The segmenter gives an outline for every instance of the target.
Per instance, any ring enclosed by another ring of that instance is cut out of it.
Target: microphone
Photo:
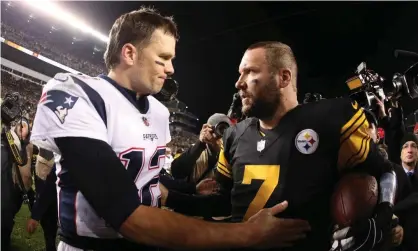
[[[409,59],[411,60],[418,61],[418,53],[408,51],[404,50],[395,50],[394,53],[395,58],[400,59]]]
[[[233,99],[230,107],[228,111],[227,116],[230,118],[236,119],[240,119],[242,115],[241,112],[241,99],[239,94],[238,92],[233,95]]]

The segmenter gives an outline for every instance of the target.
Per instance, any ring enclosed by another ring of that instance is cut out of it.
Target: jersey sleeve
[[[232,147],[233,137],[234,133],[233,132],[234,128],[230,128],[225,131],[225,133],[223,139],[223,143],[221,147],[216,168],[216,178],[218,182],[219,183],[226,189],[227,189],[232,186],[233,181],[232,178],[232,169],[230,163],[230,159]]]
[[[107,132],[105,103],[98,93],[85,82],[70,74],[59,73],[45,85],[39,102],[34,120],[31,138],[32,143],[53,152],[60,153],[60,152],[54,141],[55,138],[66,137],[83,137],[101,140],[108,142]]]
[[[378,178],[382,173],[393,170],[391,164],[387,161],[384,158],[379,152],[376,145],[372,140],[368,133],[370,124],[366,117],[364,110],[356,102],[352,103],[348,101],[341,111],[345,118],[340,130],[340,143],[338,155],[338,167],[340,171],[344,171],[348,169],[357,168],[361,169],[370,174]]]

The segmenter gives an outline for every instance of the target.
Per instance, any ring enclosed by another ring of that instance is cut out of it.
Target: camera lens
[[[218,123],[215,127],[215,134],[221,137],[223,137],[224,133],[227,128],[229,128],[229,124],[225,122],[222,122]]]

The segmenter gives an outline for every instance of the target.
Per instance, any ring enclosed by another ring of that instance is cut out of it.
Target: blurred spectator
[[[169,173],[170,173],[171,165],[172,162],[174,158],[173,159],[171,148],[167,147],[166,149],[165,156],[166,157],[165,160],[164,169]]]

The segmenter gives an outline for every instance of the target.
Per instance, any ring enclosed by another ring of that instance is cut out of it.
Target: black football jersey
[[[296,218],[308,220],[312,228],[307,238],[288,250],[329,250],[331,242],[332,222],[330,214],[330,197],[342,171],[354,168],[362,168],[371,175],[378,176],[391,167],[378,152],[367,132],[369,125],[362,108],[348,99],[339,98],[301,105],[288,112],[273,130],[264,130],[260,128],[258,119],[252,118],[247,119],[228,129],[225,134],[223,140],[224,145],[221,151],[217,167],[217,178],[223,187],[231,191],[232,217],[235,221],[245,221],[263,208],[271,207],[285,200],[289,203],[288,208],[277,217],[290,218]]]

